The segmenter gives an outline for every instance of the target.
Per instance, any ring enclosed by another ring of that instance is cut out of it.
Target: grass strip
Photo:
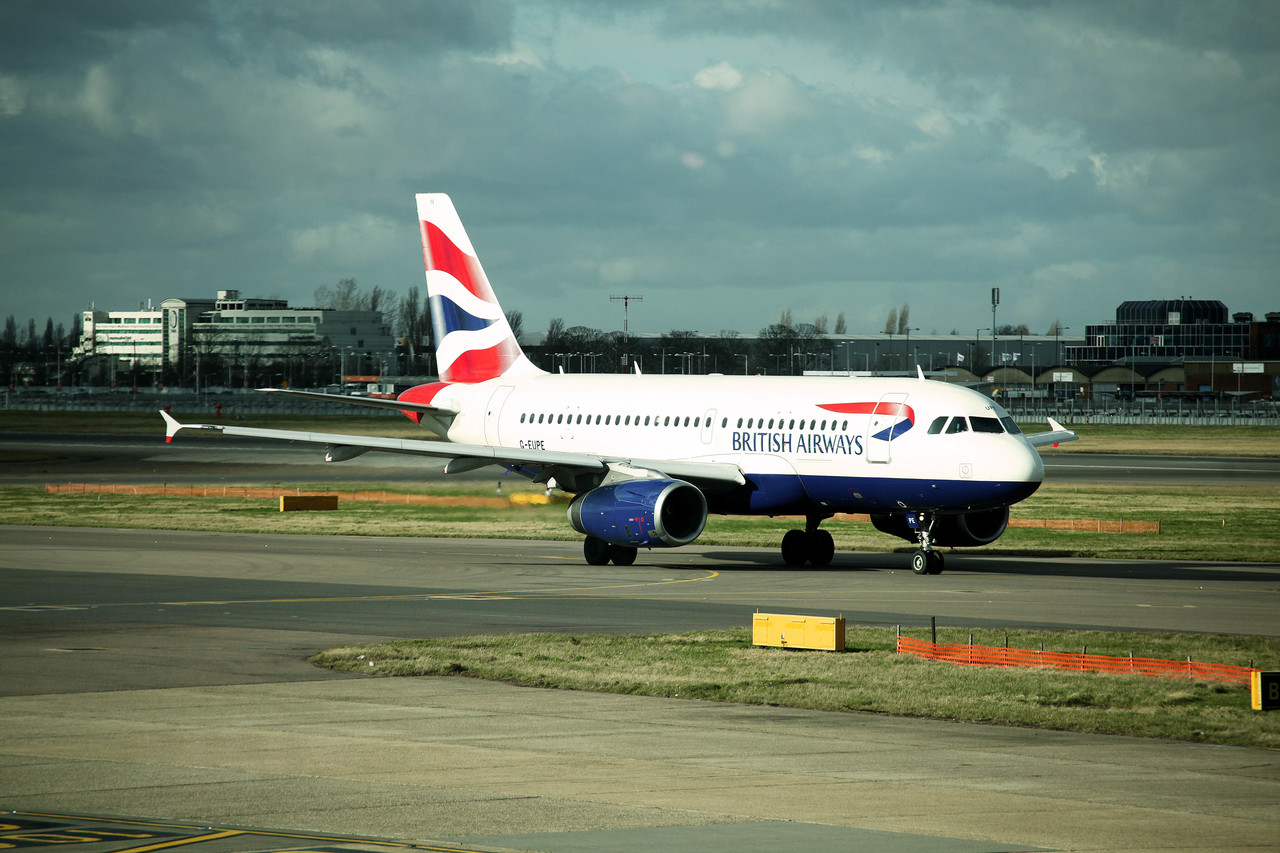
[[[568,527],[563,505],[496,508],[469,506],[432,506],[342,502],[337,512],[280,514],[277,501],[267,498],[219,498],[94,494],[45,494],[43,486],[0,487],[0,524],[277,533],[571,540],[581,538]],[[1011,527],[995,544],[981,548],[956,549],[954,553],[1130,559],[1241,561],[1273,559],[1280,551],[1280,495],[1245,487],[1204,487],[1191,491],[1178,487],[1136,486],[1081,486],[1046,483],[1034,496],[1012,508],[1013,518],[1091,518],[1160,521],[1160,534],[1121,534]],[[776,548],[787,530],[799,525],[796,519],[712,516],[697,544]],[[838,551],[903,552],[912,550],[910,543],[879,533],[870,523],[832,519],[822,525],[833,534]],[[383,484],[345,484],[338,491],[366,490],[492,498],[497,488],[461,482],[440,484],[416,491]],[[503,477],[503,495],[540,492],[523,481]],[[287,484],[290,489],[323,489],[325,484]]]
[[[409,640],[328,650],[310,659],[319,666],[374,676],[465,676],[536,688],[577,690],[843,712],[860,712],[1080,732],[1205,742],[1280,749],[1280,715],[1251,711],[1248,689],[1215,683],[1158,677],[960,666],[896,654],[894,629],[848,626],[845,653],[785,650],[752,646],[750,629],[639,636],[533,634]],[[1007,632],[1011,647],[1077,651],[1162,658],[1181,658],[1273,668],[1280,664],[1280,638],[1094,632]],[[1004,642],[1004,631],[976,631],[973,643],[994,645]],[[969,631],[939,630],[939,642],[966,642]]]

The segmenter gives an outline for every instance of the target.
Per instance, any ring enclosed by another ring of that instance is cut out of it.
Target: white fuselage
[[[595,454],[608,459],[663,459],[734,464],[742,470],[749,487],[721,497],[707,495],[714,511],[737,513],[957,511],[1013,504],[1032,493],[1044,477],[1039,452],[1013,426],[1008,413],[984,395],[959,386],[910,378],[590,375],[541,374],[444,387],[435,401],[461,410],[449,429],[448,440],[464,443]]]

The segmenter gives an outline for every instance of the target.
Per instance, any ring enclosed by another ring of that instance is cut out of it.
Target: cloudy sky
[[[757,331],[789,308],[800,322],[844,313],[850,333],[881,332],[889,309],[909,303],[911,324],[925,334],[990,326],[990,287],[1003,289],[998,319],[1043,332],[1056,318],[1076,332],[1111,319],[1120,300],[1187,296],[1222,299],[1232,311],[1280,312],[1280,19],[1275,2],[1052,2],[781,0],[542,0],[306,0],[3,0],[0,4],[0,314],[66,323],[83,308],[131,309],[150,298],[210,296],[223,287],[308,305],[316,288],[348,277],[401,294],[423,281],[413,193],[450,192],[505,308],[524,312],[527,330],[540,331],[550,322],[620,329],[623,314],[610,295],[643,295],[630,313],[632,330]]]

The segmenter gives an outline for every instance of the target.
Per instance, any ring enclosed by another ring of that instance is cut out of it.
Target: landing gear
[[[598,566],[607,565],[610,561],[619,566],[628,566],[634,563],[638,552],[638,548],[615,545],[593,536],[587,536],[584,540],[583,550],[585,559],[588,564]]]
[[[942,553],[935,550],[918,550],[912,555],[911,564],[913,572],[919,575],[932,574],[941,574],[944,568],[944,559]]]
[[[835,548],[833,539],[829,532],[822,530],[817,526],[830,515],[811,515],[807,517],[806,530],[792,529],[784,535],[781,545],[783,559],[787,566],[797,567],[808,563],[816,567],[823,567],[830,564],[834,556]]]
[[[933,549],[931,539],[932,530],[937,518],[936,514],[928,513],[921,513],[919,519],[918,536],[920,547],[912,556],[911,567],[914,573],[918,575],[930,574],[934,575],[941,574],[944,568],[944,559],[941,553]]]

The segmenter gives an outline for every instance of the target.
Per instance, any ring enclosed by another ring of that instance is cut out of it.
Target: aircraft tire
[[[816,567],[824,567],[830,564],[834,556],[835,546],[831,535],[827,530],[817,529],[808,537],[809,563]]]
[[[633,547],[618,546],[614,546],[610,558],[613,563],[618,566],[631,566],[635,561],[638,553],[638,549]]]
[[[933,563],[929,556],[928,552],[922,550],[918,550],[912,554],[911,563],[911,567],[913,572],[918,575],[922,575],[929,574]]]
[[[608,565],[614,550],[614,546],[603,540],[593,536],[587,536],[584,540],[583,550],[585,559],[588,564],[596,566]]]
[[[781,545],[782,556],[785,564],[790,567],[796,567],[804,565],[809,559],[809,540],[805,531],[797,529],[791,529],[784,535]]]
[[[936,575],[943,573],[945,563],[944,558],[942,553],[938,551],[928,551],[929,561],[928,573]]]

